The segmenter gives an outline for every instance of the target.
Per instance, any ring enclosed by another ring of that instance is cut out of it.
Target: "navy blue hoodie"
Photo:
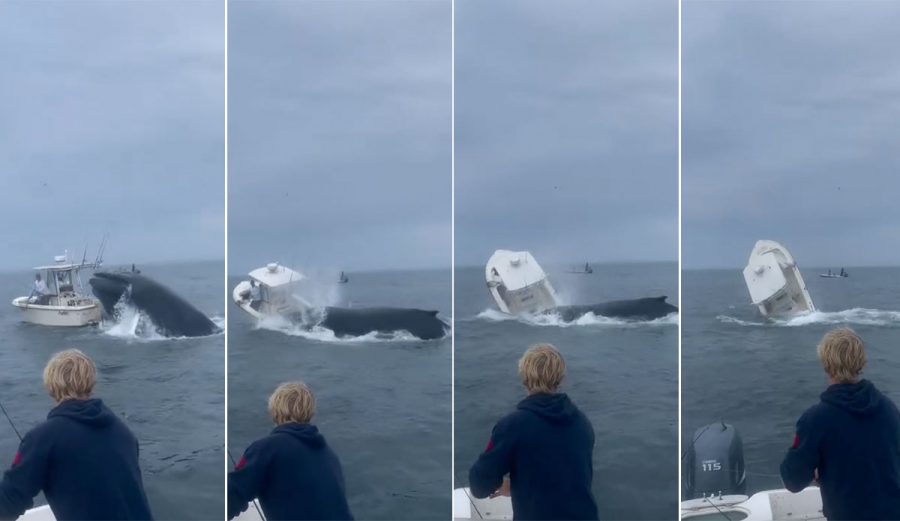
[[[569,399],[566,394],[533,394],[519,403],[516,410],[499,421],[493,429],[489,444],[469,471],[469,484],[472,494],[478,498],[487,497],[501,486],[505,474],[509,473],[514,519],[519,520],[596,520],[598,516],[596,504],[591,490],[593,473],[592,456],[594,441],[594,431],[588,419]]]
[[[143,486],[138,460],[138,442],[126,425],[98,399],[64,401],[50,411],[46,421],[26,434],[10,469],[6,471],[0,484],[0,519],[15,519],[33,505],[33,498],[42,490],[57,520],[151,520],[152,516]]]
[[[787,489],[797,493],[811,484],[817,468],[825,516],[830,520],[900,520],[900,414],[895,404],[881,393],[867,379],[854,384],[833,384],[821,394],[821,402],[807,410],[798,420],[795,440],[781,465],[781,475]]]
[[[339,460],[314,425],[308,424],[289,423],[276,427],[270,435],[255,442],[248,447],[234,471],[229,474],[228,485],[228,518],[233,518],[248,508],[250,502],[257,498],[268,521],[289,520],[353,520],[346,498],[344,478]]]

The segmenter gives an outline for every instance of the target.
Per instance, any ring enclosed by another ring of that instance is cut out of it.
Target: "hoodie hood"
[[[869,380],[862,380],[858,383],[834,384],[828,387],[821,395],[822,402],[830,404],[857,415],[870,415],[878,412],[881,406],[883,396]]]
[[[280,433],[289,435],[299,440],[311,448],[320,448],[326,445],[324,437],[319,432],[316,426],[311,424],[289,423],[277,427],[273,429],[272,434]]]
[[[59,404],[50,411],[47,416],[48,420],[57,417],[64,417],[92,427],[104,427],[112,423],[115,419],[114,413],[106,407],[102,400],[98,399],[90,399],[86,400],[68,400]]]
[[[523,410],[532,412],[552,423],[559,424],[571,422],[576,416],[578,410],[565,393],[544,394],[542,393],[528,396],[518,404],[517,408]]]

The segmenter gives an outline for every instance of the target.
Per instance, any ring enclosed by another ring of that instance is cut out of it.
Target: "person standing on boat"
[[[41,274],[36,274],[32,292],[37,298],[37,304],[41,305],[45,305],[49,303],[49,290],[46,284],[42,279]]]
[[[269,435],[251,444],[228,477],[228,520],[232,519],[247,509],[251,501],[258,499],[267,520],[353,520],[346,497],[344,478],[340,462],[312,421],[315,411],[315,397],[302,381],[280,384],[269,398],[268,410],[276,427]]]
[[[501,495],[511,496],[514,519],[539,520],[565,519],[570,520],[596,520],[599,516],[592,492],[594,431],[590,422],[565,394],[557,391],[565,375],[565,362],[556,348],[546,343],[529,348],[518,362],[518,373],[529,395],[517,405],[517,410],[500,420],[494,427],[487,447],[471,468],[469,474],[469,488],[476,498]],[[510,480],[503,479],[507,473]]]
[[[12,463],[0,482],[0,519],[15,519],[33,506],[33,498],[43,491],[56,520],[90,520],[107,519],[130,520],[151,520],[152,516],[143,485],[138,459],[138,442],[126,425],[99,399],[90,397],[96,382],[96,369],[92,361],[80,351],[73,349],[57,353],[46,365],[43,376],[45,387],[57,405],[48,413],[47,420],[26,434]]]
[[[894,403],[870,382],[859,377],[866,363],[865,344],[852,330],[844,328],[828,332],[818,346],[818,356],[828,376],[829,386],[821,395],[819,403],[806,410],[798,420],[794,441],[780,468],[785,487],[792,492],[799,492],[816,480],[820,487],[825,517],[830,520],[900,520],[900,413]]]
[[[260,306],[261,302],[261,295],[259,283],[254,280],[250,280],[250,305],[254,310],[258,310]]]

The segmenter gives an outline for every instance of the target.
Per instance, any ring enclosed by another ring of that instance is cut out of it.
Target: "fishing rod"
[[[10,425],[20,441],[22,441],[22,437],[13,422],[10,416],[1,402],[0,403],[0,409],[8,421]]]
[[[255,499],[251,501],[258,514],[263,521],[267,521],[261,510],[256,500]],[[226,449],[228,455],[235,470],[237,470],[237,464],[235,459],[230,451],[230,449]]]

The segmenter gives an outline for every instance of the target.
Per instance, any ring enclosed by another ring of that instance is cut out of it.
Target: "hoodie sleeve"
[[[23,439],[13,461],[11,468],[6,471],[0,484],[0,519],[15,519],[33,506],[33,499],[43,488],[49,464],[50,442],[39,435],[39,431],[30,431]]]
[[[250,502],[257,498],[264,481],[269,459],[265,457],[261,441],[257,441],[249,446],[235,467],[228,477],[228,520],[232,519],[248,508]]]
[[[819,465],[819,449],[822,437],[822,433],[815,426],[812,416],[812,408],[802,415],[798,421],[794,441],[781,464],[780,471],[785,487],[792,492],[799,492],[811,484],[815,476],[815,471]]]
[[[485,498],[494,492],[502,485],[504,476],[511,470],[515,447],[515,439],[510,417],[502,419],[494,428],[491,437],[485,450],[470,469],[469,476],[469,484],[472,494],[477,498]]]

